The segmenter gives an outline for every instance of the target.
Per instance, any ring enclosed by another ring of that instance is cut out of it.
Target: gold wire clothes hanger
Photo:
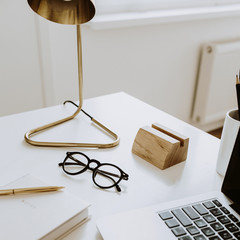
[[[79,105],[76,110],[74,114],[70,116],[65,118],[45,125],[31,130],[26,133],[24,137],[26,141],[30,144],[37,146],[62,147],[68,146],[69,147],[75,147],[98,148],[108,148],[113,147],[119,144],[119,138],[117,134],[113,132],[95,119],[91,117],[91,121],[97,125],[102,129],[114,139],[114,141],[107,143],[82,143],[60,142],[44,142],[32,140],[31,137],[43,131],[71,120],[78,115],[82,108],[83,99],[82,94],[83,83],[82,64],[82,53],[81,32],[80,25],[89,21],[94,17],[95,13],[95,8],[94,4],[92,0],[28,0],[29,5],[33,11],[46,19],[56,23],[72,25],[76,25],[77,39],[78,70],[79,97]]]

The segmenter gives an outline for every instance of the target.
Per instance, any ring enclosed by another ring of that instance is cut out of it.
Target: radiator
[[[212,130],[222,126],[224,121],[225,115],[227,111],[237,107],[236,90],[235,86],[236,80],[236,76],[239,72],[240,66],[240,40],[236,41],[209,43],[203,45],[198,76],[196,84],[192,115],[192,120],[194,125],[206,131]]]

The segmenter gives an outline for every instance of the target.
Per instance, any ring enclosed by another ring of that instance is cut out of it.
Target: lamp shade
[[[89,21],[94,17],[95,13],[95,7],[92,1],[93,0],[28,0],[28,3],[34,12],[35,12],[46,19],[50,20],[50,21],[62,24],[78,25]]]

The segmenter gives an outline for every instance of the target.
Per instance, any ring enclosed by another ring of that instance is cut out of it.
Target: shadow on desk
[[[134,161],[138,164],[138,168],[142,168],[139,170],[142,172],[147,172],[148,176],[149,175],[151,174],[153,178],[157,179],[160,181],[165,183],[165,185],[172,185],[174,184],[180,180],[185,168],[186,161],[180,163],[170,167],[164,170],[162,170],[149,163],[143,159],[139,157],[134,154],[132,154]]]

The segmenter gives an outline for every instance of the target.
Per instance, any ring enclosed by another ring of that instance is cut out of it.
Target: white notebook
[[[56,239],[69,232],[82,222],[88,218],[88,208],[89,204],[69,193],[65,189],[58,191],[45,193],[23,194],[0,196],[0,210],[1,214],[0,221],[0,231],[1,239],[22,239],[26,240],[39,239],[49,240]],[[45,186],[50,184],[44,184],[29,174],[6,186],[6,188],[34,187],[39,186]]]

